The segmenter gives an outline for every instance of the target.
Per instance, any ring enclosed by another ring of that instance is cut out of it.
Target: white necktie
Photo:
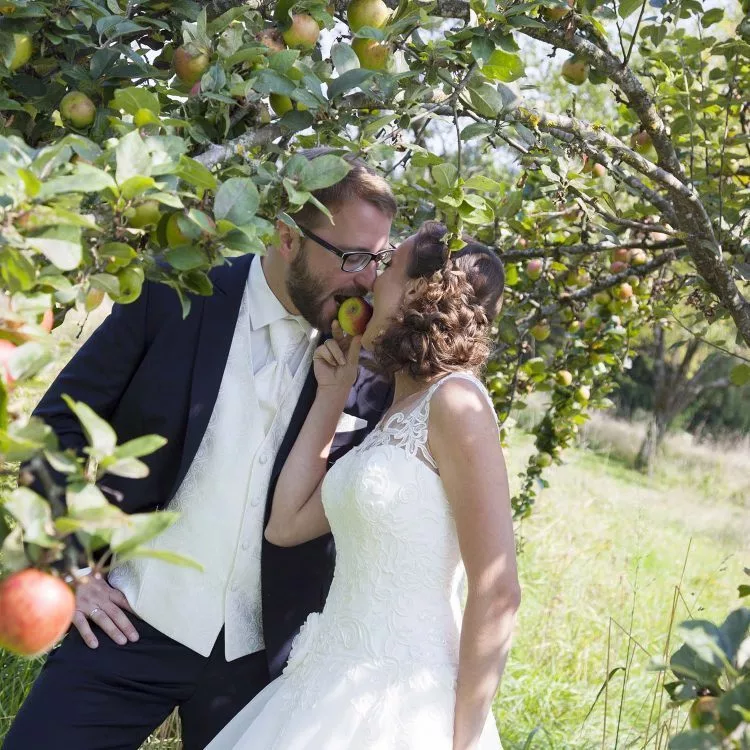
[[[284,317],[269,324],[269,333],[271,353],[268,362],[255,374],[255,388],[263,422],[264,433],[268,432],[276,413],[293,378],[292,366],[296,364],[296,354],[304,337],[304,332],[299,324],[291,318]]]

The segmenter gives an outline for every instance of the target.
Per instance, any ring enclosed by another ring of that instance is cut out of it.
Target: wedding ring
[[[102,611],[100,607],[96,606],[88,615],[89,619],[93,619],[94,614],[98,611]]]

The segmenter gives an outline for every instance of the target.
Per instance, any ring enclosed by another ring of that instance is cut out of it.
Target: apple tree
[[[589,408],[602,407],[640,329],[673,326],[675,310],[687,310],[679,324],[698,331],[718,321],[731,326],[742,358],[750,341],[748,202],[750,9],[746,0],[720,9],[698,0],[437,0],[433,3],[354,0],[209,1],[179,0],[3,0],[0,9],[0,282],[3,292],[0,326],[0,451],[7,461],[24,461],[32,470],[2,502],[3,564],[10,569],[56,567],[62,576],[141,552],[139,545],[170,523],[169,513],[127,517],[103,497],[96,484],[106,472],[140,476],[146,467],[138,458],[160,447],[156,435],[119,445],[111,427],[84,404],[70,403],[90,442],[82,456],[62,451],[49,429],[16,413],[14,386],[38,372],[56,355],[49,329],[72,307],[94,310],[105,294],[121,305],[136,300],[145,279],[169,285],[186,315],[195,296],[212,294],[209,271],[233,255],[262,251],[273,239],[277,219],[293,225],[295,212],[349,168],[335,150],[310,162],[294,152],[316,144],[357,152],[390,176],[403,208],[395,230],[403,237],[423,218],[439,218],[449,226],[451,247],[460,247],[465,232],[496,248],[507,266],[507,296],[487,377],[502,421],[535,389],[551,393],[550,407],[536,430],[536,448],[513,506],[519,517],[530,512],[543,471],[570,445]],[[571,98],[564,108],[534,97],[541,80]],[[748,363],[738,359],[735,381],[748,379]]]

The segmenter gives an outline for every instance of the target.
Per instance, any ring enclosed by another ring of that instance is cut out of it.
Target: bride
[[[400,246],[374,286],[374,313],[363,336],[345,341],[340,329],[315,352],[314,370],[318,383],[317,397],[279,479],[265,536],[273,545],[295,546],[332,531],[338,552],[333,582],[323,612],[311,614],[296,639],[285,671],[242,710],[207,747],[214,750],[498,750],[501,744],[490,709],[508,653],[520,597],[506,472],[492,402],[476,374],[488,356],[488,326],[500,309],[504,269],[495,254],[475,243],[448,257],[443,226],[430,221]],[[374,431],[327,472],[326,459],[336,425],[356,375],[360,344],[371,352],[376,367],[395,378],[395,401]],[[458,597],[458,585],[465,569],[469,590],[462,615]]]

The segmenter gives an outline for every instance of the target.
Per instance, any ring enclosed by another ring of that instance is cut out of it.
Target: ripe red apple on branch
[[[75,611],[75,597],[70,587],[57,577],[33,568],[29,568],[12,574],[0,582],[0,647],[26,657],[33,657],[43,654],[55,645],[68,629]]]
[[[287,29],[282,32],[283,39],[289,47],[304,50],[312,49],[316,45],[320,32],[320,28],[315,20],[312,16],[305,14],[293,14],[291,25]]]
[[[200,80],[203,74],[208,68],[210,60],[208,55],[205,51],[195,48],[190,45],[184,45],[176,49],[174,53],[172,62],[175,73],[181,82],[191,87]]]

